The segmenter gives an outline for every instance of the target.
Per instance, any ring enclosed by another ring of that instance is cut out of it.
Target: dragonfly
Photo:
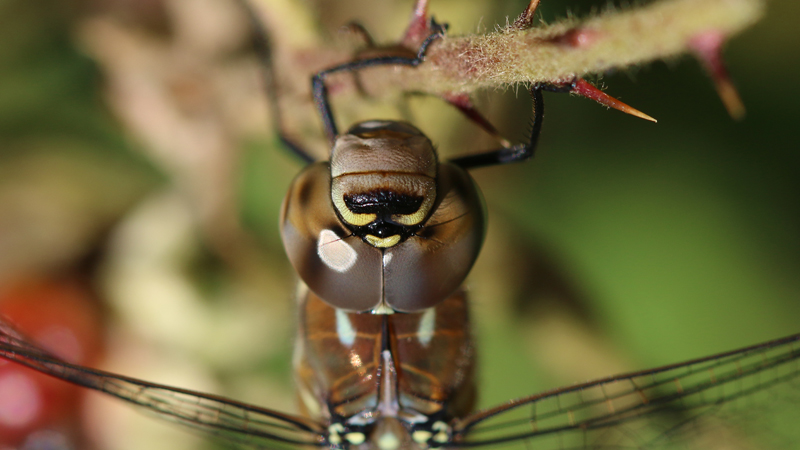
[[[152,383],[70,364],[33,343],[9,324],[0,324],[0,356],[64,380],[108,394],[188,426],[255,448],[446,448],[518,445],[524,448],[616,448],[658,446],[689,426],[703,426],[702,420],[741,401],[796,380],[799,335],[688,362],[598,380],[518,399],[475,413],[474,346],[471,337],[467,293],[460,287],[480,250],[485,224],[480,195],[466,170],[521,161],[533,156],[543,117],[542,91],[593,90],[580,79],[561,84],[532,86],[533,122],[528,142],[439,162],[429,140],[415,126],[401,121],[373,120],[357,123],[340,135],[327,95],[325,79],[330,74],[378,65],[419,65],[443,29],[432,23],[429,35],[415,53],[359,59],[319,72],[311,81],[325,129],[333,148],[329,162],[311,162],[290,188],[282,213],[282,232],[288,256],[304,283],[299,294],[300,320],[295,368],[304,415],[293,415],[206,394]],[[310,163],[310,154],[285,136],[288,147]]]

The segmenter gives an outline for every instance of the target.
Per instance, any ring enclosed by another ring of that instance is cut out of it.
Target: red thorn
[[[613,108],[625,113],[653,122],[657,122],[657,120],[646,114],[608,95],[601,91],[591,84],[582,78],[578,78],[573,83],[570,92],[593,100],[608,107]]]
[[[541,0],[530,0],[529,4],[520,16],[514,22],[511,27],[517,29],[525,29],[533,27],[533,20],[535,12]]]
[[[428,4],[428,0],[416,0],[410,22],[401,41],[402,45],[408,48],[417,48],[431,33],[431,29],[429,25],[427,10]]]
[[[720,97],[730,116],[736,120],[742,119],[745,114],[745,107],[730,77],[722,57],[722,47],[725,41],[725,35],[717,31],[708,31],[697,35],[689,41],[689,46],[710,75]]]
[[[475,123],[494,138],[498,140],[504,147],[511,147],[511,142],[501,136],[497,129],[476,109],[470,98],[467,94],[445,93],[442,97],[443,99],[458,109],[469,119]]]

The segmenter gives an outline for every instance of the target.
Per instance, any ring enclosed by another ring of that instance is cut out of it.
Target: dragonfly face
[[[290,188],[282,208],[281,232],[289,258],[304,282],[321,298],[332,306],[350,311],[407,312],[419,311],[439,304],[460,286],[478,256],[485,232],[485,215],[479,191],[467,172],[452,164],[438,162],[431,142],[416,128],[403,122],[385,121],[371,121],[358,124],[336,140],[330,162],[313,163],[299,175]]]

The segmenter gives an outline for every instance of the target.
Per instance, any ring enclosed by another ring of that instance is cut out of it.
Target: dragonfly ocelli
[[[314,94],[332,150],[329,161],[318,162],[290,136],[284,136],[285,145],[310,163],[289,189],[281,216],[282,233],[288,256],[303,282],[299,295],[299,321],[295,368],[304,416],[287,414],[210,395],[150,383],[66,363],[32,343],[9,325],[2,325],[2,356],[65,380],[115,396],[190,427],[257,448],[445,448],[517,445],[527,448],[638,448],[687,441],[685,429],[716,426],[712,422],[742,401],[755,401],[796,379],[799,335],[680,364],[617,376],[537,394],[474,413],[476,350],[470,330],[468,293],[460,287],[478,255],[485,233],[485,216],[480,193],[467,170],[528,160],[534,153],[543,118],[543,91],[575,92],[612,102],[581,79],[531,86],[533,124],[527,142],[439,161],[432,143],[416,126],[402,121],[372,120],[356,123],[341,134],[327,96],[326,77],[376,66],[415,66],[424,63],[426,51],[445,31],[423,14],[416,18],[426,32],[417,49],[360,58],[317,73],[312,80]],[[469,106],[466,112],[491,134],[496,132]]]

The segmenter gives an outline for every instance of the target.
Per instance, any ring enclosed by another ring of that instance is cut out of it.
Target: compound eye
[[[470,176],[463,170],[451,164],[441,164],[438,176],[437,194],[441,196],[432,207],[430,217],[425,221],[424,226],[415,232],[415,236],[394,247],[385,250],[383,273],[385,303],[394,310],[406,312],[418,311],[435,306],[456,291],[468,274],[481,249],[485,232],[485,215],[481,195]]]
[[[282,208],[281,219],[281,232],[286,253],[302,281],[318,296],[331,306],[351,311],[369,311],[380,305],[382,297],[382,256],[379,250],[365,243],[342,225],[331,204],[329,166],[325,163],[318,163],[310,166],[300,173],[290,187]]]

